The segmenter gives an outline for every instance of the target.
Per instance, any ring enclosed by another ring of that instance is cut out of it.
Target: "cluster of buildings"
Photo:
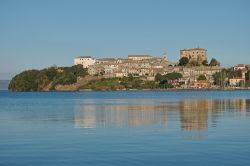
[[[191,49],[184,49],[180,50],[180,58],[185,57],[189,58],[189,62],[193,62],[200,65],[193,66],[178,66],[178,62],[172,62],[168,61],[166,55],[159,57],[155,57],[148,55],[130,55],[126,58],[111,58],[95,59],[90,56],[84,56],[78,57],[73,60],[75,65],[81,64],[84,68],[88,68],[88,73],[91,75],[101,75],[106,78],[117,77],[129,77],[127,76],[139,77],[145,80],[152,81],[155,79],[155,75],[159,73],[159,74],[164,75],[169,73],[176,72],[180,73],[184,76],[177,81],[181,84],[182,88],[208,88],[212,86],[214,81],[213,78],[213,74],[222,70],[219,66],[207,66],[201,65],[205,61],[207,61],[207,50],[202,48],[193,48]],[[231,80],[230,84],[235,85],[239,83],[239,78],[234,78],[236,79]],[[207,79],[203,81],[198,81],[197,79],[200,75],[204,75]],[[240,66],[236,66],[234,70],[242,70]]]
[[[229,79],[229,84],[230,86],[239,87],[244,87],[246,83],[246,73],[248,72],[248,68],[250,69],[249,67],[243,64],[239,64],[233,67],[233,71],[235,71],[241,73],[241,76],[232,78]]]

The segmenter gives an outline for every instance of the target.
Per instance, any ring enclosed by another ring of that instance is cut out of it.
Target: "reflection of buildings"
[[[218,113],[225,112],[243,112],[249,111],[250,107],[250,99],[238,99],[216,100],[211,100],[205,99],[203,100],[186,100],[180,101],[179,105],[180,107],[180,114],[181,128],[184,130],[207,130],[208,126],[208,123],[209,115],[211,115],[211,120],[215,122],[217,121],[215,119],[222,115]]]
[[[164,106],[152,105],[143,105],[146,103],[137,103],[142,105],[130,104],[126,102],[122,101],[117,104],[104,103],[99,105],[94,103],[100,103],[97,101],[90,104],[75,107],[75,127],[85,128],[106,127],[117,127],[136,126],[161,123],[162,124],[166,124],[167,120],[167,114],[159,113],[159,111],[166,111]]]
[[[184,101],[180,101],[180,114],[181,128],[184,130],[206,130],[208,127],[208,112],[211,105],[211,101],[207,100],[182,100]]]
[[[218,108],[216,109],[220,108],[221,111],[228,112],[249,112],[250,110],[250,99],[229,99],[227,100],[218,100],[213,103],[215,103],[214,106]]]
[[[84,106],[87,111],[82,112],[78,111],[75,111],[75,127],[80,128],[95,128],[96,126],[96,118],[95,109],[94,111],[93,107],[86,105],[88,106]]]
[[[179,117],[181,124],[181,129],[189,131],[192,130],[207,130],[210,122],[215,126],[221,116],[223,116],[222,112],[243,112],[242,116],[243,115],[250,110],[250,99],[231,99],[223,100],[201,99],[197,100],[197,99],[184,100],[173,102],[165,102],[164,99],[158,99],[154,100],[148,99],[111,99],[93,99],[95,100],[88,99],[84,99],[80,104],[75,106],[75,127],[84,128],[109,127],[122,127],[148,125],[159,124],[166,125],[169,119],[171,123],[178,124],[175,119]]]

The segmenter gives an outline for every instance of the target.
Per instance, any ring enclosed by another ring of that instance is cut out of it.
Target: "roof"
[[[103,59],[98,59],[96,60],[103,61],[115,61],[117,59],[113,58],[101,58]]]
[[[245,65],[243,64],[238,64],[234,67],[245,67]]]
[[[78,58],[93,58],[90,56],[78,56],[80,57],[75,57]]]
[[[202,48],[197,47],[199,48],[194,48],[186,49],[182,49],[179,51],[188,51],[201,50],[208,51],[206,49]]]
[[[152,57],[149,55],[128,55],[128,57]]]

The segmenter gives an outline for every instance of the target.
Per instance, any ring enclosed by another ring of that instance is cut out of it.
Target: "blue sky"
[[[177,61],[179,58],[179,50],[185,48],[202,47],[208,50],[208,59],[214,57],[220,61],[222,65],[226,67],[234,64],[241,63],[250,64],[250,1],[246,0],[104,0],[25,0],[21,1],[5,0],[0,0],[0,79],[8,79],[15,74],[27,69],[31,69],[35,68],[39,69],[54,65],[63,66],[69,66],[73,65],[73,58],[80,55],[89,55],[97,58],[106,57],[125,57],[129,54],[135,54],[146,53],[155,56],[160,56],[166,51],[169,61]]]

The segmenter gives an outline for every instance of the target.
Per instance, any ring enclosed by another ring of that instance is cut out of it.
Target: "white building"
[[[244,79],[240,77],[236,77],[238,78],[233,78],[229,79],[229,82],[230,86],[238,86],[246,84],[245,83],[245,79]]]
[[[238,70],[242,70],[246,69],[246,66],[243,64],[239,64],[233,67],[234,72],[235,71]]]
[[[80,56],[82,57],[78,57],[74,59],[74,65],[78,65],[79,64],[83,65],[83,68],[88,68],[89,66],[94,64],[95,63],[95,59],[90,56]]]

